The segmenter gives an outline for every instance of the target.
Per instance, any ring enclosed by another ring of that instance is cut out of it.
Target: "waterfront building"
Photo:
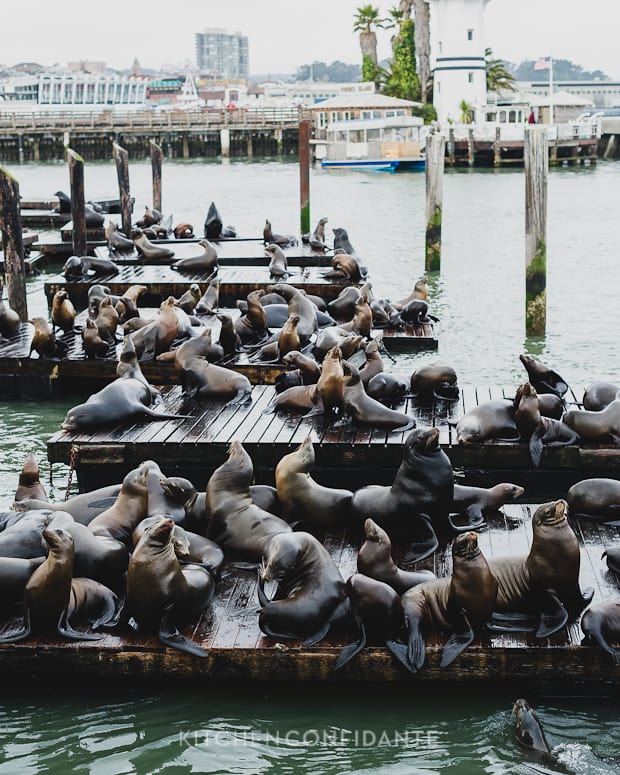
[[[196,62],[199,70],[216,74],[223,79],[247,78],[249,74],[249,53],[248,38],[239,32],[230,33],[222,29],[208,28],[202,33],[196,33],[195,37],[196,49]]]

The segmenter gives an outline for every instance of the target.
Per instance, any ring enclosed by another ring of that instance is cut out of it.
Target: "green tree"
[[[378,66],[377,55],[377,39],[375,30],[384,26],[384,21],[380,16],[379,8],[374,7],[371,3],[357,8],[353,28],[355,32],[359,32],[359,38],[362,57],[362,62],[364,62],[364,58],[368,57],[376,67]],[[362,76],[363,80],[369,80],[364,78],[364,64],[362,64]]]
[[[459,119],[459,123],[467,124],[471,123],[473,111],[470,102],[469,104],[464,98],[459,104],[459,108],[461,112]]]
[[[488,92],[517,91],[517,88],[514,75],[507,70],[505,62],[500,59],[493,58],[493,53],[491,48],[485,48],[485,55],[486,79],[486,87]]]
[[[399,8],[393,7],[388,10],[388,16],[384,22],[385,29],[392,29],[397,31],[391,38],[391,44],[393,52],[397,41],[401,25],[404,20],[404,12]]]
[[[393,46],[394,55],[383,88],[384,93],[392,96],[410,100],[419,101],[421,96],[420,83],[416,69],[415,46],[415,26],[412,19],[407,19],[399,23],[399,31]]]

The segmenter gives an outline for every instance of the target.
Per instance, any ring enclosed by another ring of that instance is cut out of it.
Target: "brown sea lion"
[[[195,311],[196,314],[203,314],[212,315],[217,311],[219,304],[219,294],[220,278],[213,278],[209,283],[204,293],[201,297],[196,306]]]
[[[21,325],[21,320],[18,313],[13,310],[7,303],[0,299],[0,336],[5,337],[10,337],[17,333]]]
[[[204,568],[194,565],[182,568],[175,554],[172,533],[174,526],[173,520],[166,518],[148,528],[133,551],[127,574],[127,597],[124,616],[134,618],[140,629],[146,632],[155,631],[164,645],[175,648],[195,656],[206,656],[204,649],[181,634],[177,628],[178,624],[189,619],[198,617],[211,600],[214,590],[213,576]]]
[[[67,619],[72,625],[74,620],[87,621],[94,630],[111,622],[115,617],[118,601],[116,594],[104,584],[91,578],[78,577],[71,580],[71,590],[67,612]]]
[[[421,403],[431,402],[437,399],[454,401],[458,400],[459,392],[457,375],[454,369],[450,366],[439,364],[429,364],[421,367],[413,372],[410,379],[410,386],[414,397]]]
[[[332,259],[332,269],[321,274],[325,279],[338,279],[349,282],[359,282],[365,279],[364,268],[355,256],[345,253],[336,253]]]
[[[207,484],[207,505],[211,515],[206,537],[216,542],[225,550],[239,553],[255,561],[259,560],[264,553],[271,538],[278,533],[291,531],[291,527],[283,520],[265,511],[253,503],[249,489],[253,479],[254,471],[251,459],[239,441],[235,440],[230,445],[227,460],[214,471]]]
[[[323,252],[327,249],[327,245],[325,243],[325,225],[329,220],[325,217],[321,217],[318,222],[317,225],[309,238],[309,245],[314,250]]]
[[[23,466],[19,476],[18,484],[14,498],[14,502],[19,502],[31,497],[40,501],[48,501],[46,490],[40,481],[40,476],[39,465],[33,453],[27,453]]]
[[[117,224],[110,220],[109,220],[105,227],[105,231],[104,232],[108,247],[109,255],[112,256],[119,253],[132,253],[134,248],[133,240],[127,238],[120,230]]]
[[[185,291],[182,295],[175,303],[175,305],[191,316],[193,313],[198,303],[201,299],[201,294],[199,284],[193,283],[188,290]]]
[[[179,336],[180,330],[179,318],[175,310],[175,297],[169,296],[160,306],[158,316],[147,325],[135,332],[132,336],[133,343],[139,360],[154,360],[157,355],[168,350],[175,339]]]
[[[364,364],[360,369],[360,377],[364,386],[367,387],[370,379],[384,370],[384,362],[379,350],[379,344],[375,339],[371,339],[365,346],[365,352],[366,360]]]
[[[335,347],[339,347],[344,357],[348,357],[359,349],[364,341],[364,339],[361,335],[345,331],[337,326],[330,326],[320,330],[314,343],[312,351],[318,361],[322,361],[328,351]]]
[[[100,301],[97,315],[94,321],[101,338],[109,344],[116,343],[116,331],[119,324],[119,315],[110,297],[106,296]]]
[[[178,373],[183,390],[182,396],[185,400],[203,397],[210,398],[214,397],[229,398],[227,406],[251,402],[252,385],[245,375],[228,368],[211,363],[204,357],[194,355],[191,350],[178,353],[175,359],[175,369]]]
[[[596,642],[611,656],[616,667],[620,665],[620,651],[612,646],[610,641],[620,643],[620,599],[616,598],[591,607],[584,614],[581,620],[581,628],[587,640],[592,640]]]
[[[299,351],[293,350],[284,355],[282,359],[284,364],[300,370],[304,385],[316,384],[320,375],[321,370],[317,362],[312,358],[303,354]]]
[[[216,315],[221,324],[219,340],[219,344],[223,347],[225,356],[234,356],[241,350],[242,346],[241,339],[235,330],[233,320],[229,315],[220,313]]]
[[[425,659],[424,630],[428,628],[443,630],[452,633],[443,648],[440,667],[447,667],[473,642],[476,633],[487,623],[496,604],[498,585],[486,559],[478,547],[478,538],[476,532],[468,532],[457,536],[452,545],[453,568],[451,577],[432,580],[413,587],[403,595],[402,602],[408,628],[408,665],[412,672],[420,671]]]
[[[56,339],[54,332],[48,321],[41,317],[36,317],[27,321],[34,326],[34,335],[31,343],[30,356],[34,350],[42,358],[50,360],[58,360],[67,356],[68,350],[68,346],[63,342]]]
[[[391,303],[398,309],[402,309],[410,302],[415,299],[426,301],[428,297],[428,280],[423,276],[418,279],[409,295],[397,301]]]
[[[152,261],[167,261],[175,255],[174,251],[162,245],[157,245],[151,242],[141,229],[133,229],[132,236],[134,245],[139,254]]]
[[[263,231],[263,240],[266,245],[273,243],[281,247],[286,247],[297,244],[297,239],[292,235],[287,235],[275,233],[272,230],[272,226],[270,221],[266,219]]]
[[[202,251],[193,256],[181,259],[170,266],[173,269],[181,272],[198,273],[217,273],[218,269],[218,255],[217,250],[213,244],[206,239],[198,241],[197,245],[201,247]]]
[[[563,423],[575,431],[584,442],[611,442],[620,443],[620,399],[616,398],[600,411],[573,410],[566,412],[563,417]]]
[[[496,438],[510,438],[516,441],[518,437],[518,430],[513,415],[513,402],[507,399],[496,399],[483,402],[469,411],[460,418],[456,426],[457,443],[462,445],[473,444],[480,444],[488,440]]]
[[[330,349],[324,357],[321,369],[321,373],[316,385],[316,389],[313,394],[315,405],[313,411],[309,414],[318,414],[323,413],[327,415],[344,412],[344,375],[342,355],[340,348],[336,346]]]
[[[150,461],[146,461],[131,471],[124,477],[120,491],[112,505],[93,519],[88,525],[89,530],[96,536],[101,536],[114,539],[121,542],[130,550],[132,543],[131,537],[134,530],[141,520],[148,516],[148,499],[149,495],[148,478],[151,470]]]
[[[246,314],[237,319],[233,322],[233,326],[236,333],[240,338],[243,344],[248,344],[255,343],[269,336],[266,314],[263,307],[260,303],[260,299],[266,292],[262,289],[258,289],[251,292],[247,295],[247,302],[248,306]]]
[[[368,395],[365,390],[358,369],[347,361],[343,361],[343,368],[344,375],[343,384],[344,388],[343,392],[344,412],[351,417],[354,423],[364,424],[390,431],[407,431],[416,427],[416,421],[409,416],[388,407]]]
[[[194,234],[193,225],[186,223],[181,223],[174,226],[173,232],[175,239],[190,239],[194,238]]]
[[[225,353],[223,347],[218,343],[212,343],[212,330],[206,327],[200,334],[187,340],[173,350],[160,354],[157,358],[158,361],[175,363],[182,369],[182,361],[187,363],[186,359],[191,356],[194,357],[204,358],[210,362],[214,363],[222,359]]]
[[[341,324],[339,327],[343,330],[353,332],[359,334],[364,337],[370,337],[373,317],[368,298],[366,294],[362,294],[357,300],[355,304],[355,310],[353,318],[350,322]]]
[[[56,633],[70,640],[99,640],[98,636],[75,631],[68,622],[68,608],[70,600],[74,550],[74,542],[69,533],[61,528],[46,527],[42,533],[48,552],[46,560],[34,570],[27,583],[24,591],[23,606],[24,623],[21,629],[0,635],[0,643],[9,643],[24,640],[32,634],[43,634]]]
[[[400,595],[417,585],[435,578],[435,574],[428,570],[414,571],[407,571],[399,568],[393,560],[391,552],[391,541],[388,534],[370,517],[365,520],[364,525],[365,540],[358,553],[357,568],[360,573],[389,585]]]
[[[279,411],[301,411],[306,412],[315,411],[317,404],[317,397],[316,399],[317,386],[313,384],[307,385],[292,386],[276,394],[270,403],[262,412],[266,414],[275,413]]]
[[[307,297],[304,291],[285,283],[277,283],[269,287],[269,291],[277,293],[283,297],[288,305],[288,315],[299,315],[298,332],[302,343],[306,344],[312,335],[318,330],[317,309],[316,305]]]
[[[561,398],[565,395],[568,390],[568,386],[564,379],[556,372],[550,369],[540,361],[531,356],[521,354],[519,357],[528,374],[529,381],[536,390],[540,393],[553,393]]]
[[[60,290],[55,293],[52,301],[51,318],[54,327],[60,328],[65,333],[73,330],[75,325],[76,311],[74,306],[68,296],[67,290]]]
[[[274,638],[303,638],[303,646],[315,645],[326,636],[332,625],[348,614],[349,606],[345,591],[345,583],[330,554],[314,536],[305,532],[282,532],[270,538],[262,554],[262,563],[259,575],[258,593],[260,606],[259,627],[263,633]],[[265,582],[278,580],[278,587],[273,599],[269,601],[264,590]]]
[[[96,323],[88,317],[85,327],[82,331],[82,338],[83,348],[87,358],[91,359],[102,358],[106,356],[110,347],[109,342],[101,338]]]
[[[278,497],[282,507],[282,516],[289,521],[301,521],[309,525],[332,526],[341,526],[347,522],[353,493],[348,490],[322,486],[312,479],[310,472],[315,466],[315,455],[312,441],[308,435],[295,451],[281,458],[275,469],[275,478]]]
[[[523,495],[525,489],[518,485],[510,483],[501,483],[489,488],[484,488],[458,485],[455,482],[451,512],[466,515],[470,525],[482,524],[485,517],[495,514],[508,502],[517,499]]]

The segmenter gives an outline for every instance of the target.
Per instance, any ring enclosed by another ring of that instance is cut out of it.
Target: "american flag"
[[[534,66],[534,71],[538,71],[542,70],[551,69],[551,56],[545,57],[540,57],[535,61]]]

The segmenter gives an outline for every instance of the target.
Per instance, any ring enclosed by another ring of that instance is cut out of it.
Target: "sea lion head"
[[[455,561],[457,557],[464,560],[470,560],[476,557],[480,554],[480,549],[478,543],[478,534],[472,531],[460,534],[456,537],[452,546],[452,554]]]
[[[183,505],[187,512],[195,502],[197,495],[196,489],[192,482],[185,478],[181,477],[162,477],[159,481],[163,491],[166,496]]]
[[[546,527],[559,527],[567,524],[566,515],[568,506],[566,500],[561,499],[550,502],[543,504],[537,508],[532,518],[532,526],[535,532],[538,529]]]
[[[315,454],[313,445],[310,435],[305,438],[294,453],[299,462],[299,470],[302,471],[309,472],[315,463]]]
[[[414,295],[423,300],[426,300],[427,297],[428,285],[427,277],[423,276],[416,281],[414,288]]]
[[[366,541],[378,544],[386,543],[387,538],[389,541],[387,534],[373,519],[369,517],[364,521],[364,532]]]
[[[288,302],[295,296],[300,294],[299,290],[288,284],[284,283],[277,283],[273,285],[267,287],[267,291],[271,293],[278,293]]]
[[[354,353],[358,351],[365,340],[363,336],[351,333],[342,340],[339,346],[340,351],[343,358],[348,358]]]
[[[157,519],[144,532],[142,540],[157,546],[166,546],[172,542],[172,535],[175,524],[171,518],[163,515],[158,515]]]
[[[525,492],[524,488],[518,485],[510,483],[500,483],[493,488],[494,490],[499,491],[501,498],[504,502],[511,500],[515,500],[522,496]]]
[[[70,256],[66,261],[63,267],[63,272],[67,278],[77,276],[81,277],[82,273],[82,262],[80,257],[76,256]]]
[[[457,444],[462,445],[473,444],[480,443],[481,433],[480,421],[476,417],[472,417],[464,415],[459,421],[457,425]]]
[[[261,563],[260,572],[261,578],[265,581],[273,581],[281,578],[295,565],[301,552],[301,547],[299,539],[304,533],[279,533],[273,536],[268,544]]]
[[[28,453],[25,458],[22,470],[19,476],[19,486],[28,486],[40,482],[40,473],[38,463],[33,453]]]
[[[68,556],[73,558],[74,554],[74,541],[72,536],[65,530],[61,527],[53,527],[49,526],[43,529],[42,534],[44,540],[50,554],[57,556]]]
[[[77,405],[68,411],[60,427],[66,431],[76,431],[99,425],[102,421],[109,419],[109,413],[107,409],[102,406],[100,402],[90,401]]]
[[[405,441],[404,448],[404,458],[409,462],[414,462],[421,457],[431,457],[440,451],[439,442],[439,430],[434,427],[429,429],[416,429],[411,432]]]
[[[379,351],[379,347],[378,342],[374,339],[370,339],[365,347],[365,352],[367,356],[377,353]]]
[[[282,360],[285,365],[290,366],[297,366],[298,361],[303,355],[297,350],[291,350],[287,354],[283,356]]]

